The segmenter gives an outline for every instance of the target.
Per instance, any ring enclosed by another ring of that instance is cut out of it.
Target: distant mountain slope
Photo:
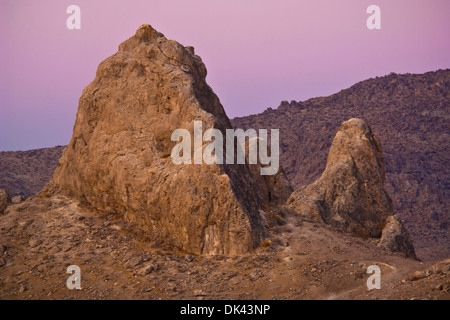
[[[27,197],[34,195],[48,182],[58,164],[58,161],[64,148],[63,146],[56,146],[58,147],[31,150],[27,151],[5,152],[0,152],[0,189],[3,188],[12,196],[21,194]]]
[[[350,88],[328,97],[315,98],[302,102],[284,102],[275,110],[270,108],[260,114],[233,119],[232,123],[235,128],[280,128],[281,162],[295,188],[309,184],[320,176],[325,167],[327,154],[333,138],[342,122],[354,117],[364,119],[380,139],[384,152],[387,170],[387,189],[394,202],[395,209],[399,213],[412,237],[419,257],[428,260],[446,257],[450,255],[450,126],[450,106],[449,91],[450,69],[420,74],[390,75],[360,82]]]

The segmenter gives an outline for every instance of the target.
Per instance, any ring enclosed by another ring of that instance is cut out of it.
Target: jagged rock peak
[[[149,25],[142,25],[135,34],[119,46],[119,51],[99,65],[95,79],[84,90],[81,96],[71,142],[64,151],[58,167],[48,185],[42,190],[40,194],[67,194],[97,211],[119,215],[130,222],[137,234],[159,246],[197,254],[238,254],[247,252],[258,246],[265,235],[261,222],[260,209],[264,201],[265,190],[256,183],[247,165],[192,165],[186,164],[176,165],[171,160],[170,153],[178,142],[170,140],[175,129],[186,129],[193,136],[195,121],[202,121],[202,130],[214,128],[224,131],[232,126],[218,98],[205,81],[206,68],[192,47],[185,47],[174,40],[168,40]]]

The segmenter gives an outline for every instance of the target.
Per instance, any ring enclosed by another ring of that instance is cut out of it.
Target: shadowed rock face
[[[400,219],[394,216],[390,216],[386,221],[386,226],[384,227],[380,241],[378,244],[379,247],[388,249],[393,252],[403,252],[409,257],[416,259],[416,255],[415,250],[411,242],[410,237],[407,231],[404,227]]]
[[[288,201],[289,207],[303,214],[309,215],[318,220],[322,220],[340,229],[365,237],[379,237],[384,226],[386,218],[393,213],[392,202],[384,189],[385,169],[381,146],[368,125],[360,119],[352,119],[343,123],[335,137],[329,153],[326,169],[318,180],[306,187],[295,191]]]
[[[185,128],[193,135],[194,120],[203,121],[203,131],[213,127],[223,132],[232,126],[218,98],[205,81],[206,69],[200,57],[194,54],[194,49],[167,39],[149,25],[142,25],[135,35],[120,45],[118,52],[100,64],[95,79],[82,93],[71,142],[66,149],[51,180],[41,193],[65,193],[81,200],[89,206],[99,211],[119,214],[135,225],[141,234],[163,247],[174,248],[197,254],[238,254],[247,252],[259,244],[265,233],[260,222],[259,208],[266,199],[263,190],[256,185],[247,165],[176,165],[171,161],[170,154],[176,143],[171,141],[171,134],[176,129]]]
[[[289,197],[292,193],[293,189],[289,181],[283,168],[280,166],[278,173],[274,175],[261,175],[260,172],[262,167],[265,167],[260,163],[255,164],[250,164],[248,165],[253,176],[255,182],[262,192],[265,202],[270,204],[274,206],[284,205]],[[242,150],[245,150],[246,159],[246,163],[251,163],[249,157],[250,151],[249,144],[249,140],[245,140],[247,141],[241,146]]]
[[[4,189],[0,189],[0,215],[3,214],[7,207],[7,206],[11,204],[11,199],[8,193]]]

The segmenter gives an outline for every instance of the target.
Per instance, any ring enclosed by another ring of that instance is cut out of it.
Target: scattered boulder
[[[180,250],[194,254],[239,254],[248,252],[258,246],[265,235],[259,211],[264,201],[264,193],[261,187],[255,182],[248,165],[212,164],[174,164],[171,160],[171,151],[178,142],[171,139],[174,129],[186,129],[193,137],[194,121],[202,121],[202,130],[213,128],[220,130],[225,135],[225,129],[232,129],[230,122],[218,98],[206,82],[206,67],[191,47],[187,47],[168,39],[149,25],[143,25],[137,30],[136,34],[119,46],[118,52],[100,64],[93,82],[84,89],[80,101],[71,141],[64,151],[53,177],[39,195],[60,193],[81,200],[82,204],[99,211],[121,215],[133,226],[136,233],[162,247]]]
[[[22,195],[17,195],[19,196],[15,196],[11,198],[12,205],[13,204],[18,204],[22,203],[25,199],[26,198]]]
[[[146,275],[159,270],[160,268],[159,264],[150,262],[149,262],[145,264],[144,265],[143,267],[139,269],[137,273],[141,275]]]
[[[308,215],[317,220],[321,220],[339,229],[350,232],[360,237],[380,237],[386,220],[393,212],[393,203],[384,188],[385,176],[385,166],[381,146],[371,129],[362,119],[350,119],[342,124],[332,143],[328,157],[326,169],[320,178],[310,185],[295,191],[287,202],[288,207],[304,215]]]
[[[389,216],[386,221],[386,225],[382,232],[382,235],[379,243],[378,244],[379,247],[386,248],[393,252],[401,252],[405,253],[407,257],[417,259],[414,248],[411,241],[408,233],[401,221],[398,217],[394,216]]]
[[[0,214],[3,214],[8,205],[12,204],[11,203],[11,199],[9,195],[6,191],[5,189],[0,189]]]
[[[284,247],[289,247],[289,243],[288,240],[284,239],[286,238],[278,237],[276,240],[277,244],[278,244]]]
[[[428,277],[430,275],[426,272],[422,271],[416,271],[410,276],[409,280],[411,281],[415,281],[423,279]]]
[[[35,248],[42,244],[43,241],[40,239],[33,238],[31,239],[30,239],[28,244],[29,246],[29,248]]]
[[[437,285],[433,288],[433,291],[442,291],[444,287],[444,286],[442,283]]]

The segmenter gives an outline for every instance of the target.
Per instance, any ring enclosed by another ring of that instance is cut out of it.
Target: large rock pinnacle
[[[309,216],[318,221],[322,221],[333,226],[338,229],[349,232],[361,237],[369,237],[380,238],[386,225],[390,220],[386,220],[393,215],[393,206],[392,201],[384,188],[385,178],[385,168],[384,159],[380,143],[373,133],[371,129],[362,119],[350,119],[342,124],[334,139],[329,152],[326,168],[321,177],[310,185],[295,191],[287,201],[287,206],[300,214]],[[406,236],[401,238],[405,243],[398,247],[391,246],[392,251],[402,251],[412,257],[410,240]],[[399,220],[395,220],[400,227],[394,229],[406,233]],[[394,235],[390,232],[382,243],[387,243]]]
[[[196,254],[238,254],[247,252],[259,244],[264,235],[259,210],[264,199],[264,192],[256,186],[248,165],[196,165],[174,164],[169,154],[176,143],[171,141],[171,134],[176,129],[183,128],[193,134],[194,121],[202,121],[203,131],[213,127],[223,132],[232,127],[218,98],[205,81],[206,68],[199,56],[195,55],[194,49],[168,39],[148,25],[142,25],[135,35],[120,45],[118,52],[101,63],[93,82],[85,88],[81,96],[72,138],[51,180],[42,192],[70,194],[95,210],[119,214],[130,221],[142,235],[161,246],[182,250]]]

